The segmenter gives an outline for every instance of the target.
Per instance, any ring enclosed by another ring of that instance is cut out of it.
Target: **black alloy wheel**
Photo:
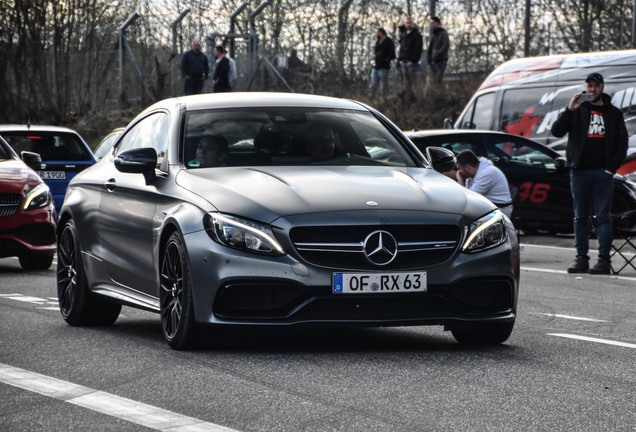
[[[85,274],[82,266],[77,231],[73,220],[68,220],[64,227],[57,244],[58,261],[57,266],[57,283],[58,301],[61,313],[66,322],[73,326],[105,326],[113,324],[119,315],[121,309],[121,305],[102,300],[89,292]]]
[[[201,327],[194,321],[194,311],[192,295],[191,276],[189,264],[182,237],[176,231],[170,237],[164,249],[161,260],[160,279],[160,310],[162,331],[165,338],[171,348],[178,350],[195,348],[201,341],[203,334]]]

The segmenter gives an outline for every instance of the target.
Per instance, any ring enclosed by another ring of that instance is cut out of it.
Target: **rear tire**
[[[161,258],[160,277],[160,305],[161,325],[163,334],[170,347],[176,350],[184,350],[196,348],[204,341],[205,335],[204,329],[195,322],[191,272],[188,258],[183,240],[180,234],[175,231],[169,238],[166,244]]]
[[[57,272],[57,281],[58,301],[63,318],[71,326],[106,326],[111,325],[116,321],[121,309],[121,305],[103,300],[90,292],[81,259],[81,251],[79,243],[77,230],[72,219],[65,224],[58,241],[57,250],[58,255]]]
[[[457,342],[463,345],[496,345],[505,342],[511,335],[514,325],[514,321],[502,323],[471,323],[450,328],[452,333]]]
[[[24,255],[19,257],[19,262],[22,268],[27,271],[44,270],[50,268],[53,259],[53,255],[48,255],[30,254],[28,255]]]

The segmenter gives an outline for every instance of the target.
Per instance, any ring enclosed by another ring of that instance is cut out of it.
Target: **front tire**
[[[28,271],[45,270],[50,268],[53,259],[53,255],[45,255],[31,254],[29,255],[24,255],[19,257],[19,262],[24,271]]]
[[[176,350],[183,350],[195,348],[201,341],[204,335],[201,326],[196,323],[194,317],[194,309],[192,291],[192,282],[190,266],[183,239],[179,233],[175,232],[169,238],[166,244],[161,258],[160,277],[160,305],[161,325],[163,334],[170,347]]]
[[[58,255],[57,272],[57,286],[59,307],[63,317],[68,324],[74,326],[107,326],[113,324],[119,315],[121,309],[121,305],[102,300],[90,292],[80,256],[81,252],[77,230],[72,219],[66,222],[58,241],[57,250]]]
[[[496,345],[505,342],[511,335],[514,325],[514,321],[501,323],[470,323],[465,325],[461,325],[451,328],[452,335],[459,344],[466,345]]]

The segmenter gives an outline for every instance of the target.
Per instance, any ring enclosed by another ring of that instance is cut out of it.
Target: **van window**
[[[494,109],[495,97],[495,92],[484,94],[475,99],[472,107],[467,112],[467,114],[460,127],[463,129],[490,129],[491,121]]]

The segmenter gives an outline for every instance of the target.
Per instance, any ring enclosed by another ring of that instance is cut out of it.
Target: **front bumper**
[[[196,320],[202,323],[248,325],[283,325],[321,323],[340,323],[350,325],[390,326],[395,325],[444,324],[472,321],[513,321],[516,315],[519,275],[519,249],[514,231],[510,231],[506,242],[494,248],[477,253],[467,254],[456,251],[451,258],[437,265],[410,270],[426,270],[428,291],[419,293],[379,294],[359,295],[334,294],[331,287],[332,274],[338,270],[309,265],[291,253],[280,257],[269,257],[235,251],[216,244],[203,232],[193,233],[185,236],[191,266]]]

